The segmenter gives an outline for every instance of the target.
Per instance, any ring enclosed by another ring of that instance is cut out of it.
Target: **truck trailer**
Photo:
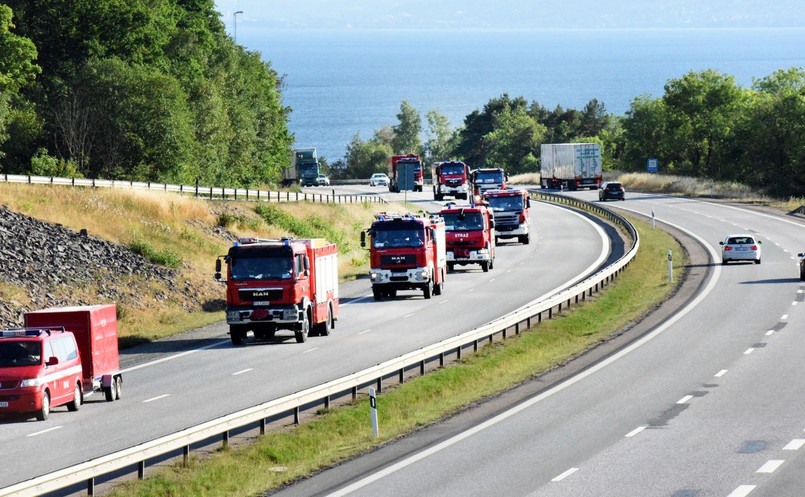
[[[232,345],[243,345],[250,330],[255,338],[262,340],[273,338],[278,329],[293,329],[296,341],[303,344],[310,335],[328,336],[335,325],[339,311],[337,246],[322,239],[295,239],[286,237],[281,239],[243,238],[233,244],[226,256],[220,256],[216,261],[216,279],[221,280],[222,259],[226,264],[226,313]]]
[[[576,190],[582,188],[596,189],[600,186],[602,179],[602,165],[600,144],[595,143],[565,143],[561,144],[541,144],[540,162],[541,184],[542,188],[547,188]]]

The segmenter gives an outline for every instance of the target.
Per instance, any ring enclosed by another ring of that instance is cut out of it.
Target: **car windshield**
[[[619,183],[611,183],[607,184],[606,188],[610,190],[618,190],[621,188],[621,184]]]
[[[450,164],[448,165],[443,165],[441,169],[441,175],[461,175],[464,171],[464,167],[460,164]]]
[[[503,176],[502,172],[496,171],[490,172],[478,172],[476,175],[476,183],[503,183]]]
[[[41,343],[37,341],[0,341],[0,368],[27,366],[37,365],[41,363]]]
[[[424,245],[423,232],[421,229],[394,229],[392,230],[375,230],[372,239],[373,246],[377,248],[420,247]]]
[[[508,196],[506,197],[488,197],[487,202],[492,209],[496,211],[505,211],[522,210],[523,206],[522,196]]]
[[[445,222],[445,227],[446,231],[466,231],[479,230],[483,229],[483,219],[481,213],[477,212],[462,214],[459,212],[454,212],[450,213],[443,213],[442,216]]]
[[[755,243],[754,239],[751,237],[730,237],[727,242],[728,245],[736,245],[751,244]]]
[[[238,257],[230,260],[231,274],[232,280],[256,280],[279,279],[290,279],[292,276],[292,259],[289,257],[260,257],[256,258]]]

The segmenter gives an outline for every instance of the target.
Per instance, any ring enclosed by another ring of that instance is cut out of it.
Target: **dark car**
[[[617,182],[606,182],[602,183],[598,191],[599,193],[599,200],[604,201],[610,199],[625,200],[625,189],[621,183]]]

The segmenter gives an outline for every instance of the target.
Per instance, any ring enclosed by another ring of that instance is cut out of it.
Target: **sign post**
[[[379,434],[378,425],[377,410],[376,393],[374,388],[369,388],[370,408],[372,428],[374,437],[377,438]]]

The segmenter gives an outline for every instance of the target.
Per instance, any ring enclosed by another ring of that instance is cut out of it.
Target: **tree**
[[[467,163],[472,169],[486,163],[490,142],[484,138],[495,129],[496,117],[506,109],[526,108],[527,103],[523,97],[512,99],[508,94],[504,94],[500,97],[491,99],[484,107],[482,111],[476,110],[465,118],[464,126],[459,133],[458,142],[455,148],[455,154]]]
[[[506,107],[497,116],[494,130],[485,136],[484,140],[487,144],[488,152],[485,161],[482,165],[488,167],[501,167],[511,174],[537,172],[537,149],[546,130],[545,126],[538,124],[535,119],[530,116],[523,107]]]
[[[426,133],[427,138],[424,147],[426,161],[430,162],[441,160],[447,160],[453,156],[454,145],[453,140],[454,134],[450,127],[448,117],[435,110],[431,110],[426,115],[427,126]]]
[[[369,178],[374,172],[386,172],[386,164],[389,157],[394,153],[389,145],[373,139],[366,142],[362,140],[358,134],[356,134],[347,148],[346,159],[347,164],[346,173],[346,177],[351,178]]]
[[[413,153],[419,155],[421,154],[422,144],[420,137],[420,132],[422,131],[421,118],[418,112],[407,100],[403,100],[400,107],[400,113],[397,114],[398,124],[393,127],[394,137],[392,143],[394,153],[399,154],[406,154]]]

